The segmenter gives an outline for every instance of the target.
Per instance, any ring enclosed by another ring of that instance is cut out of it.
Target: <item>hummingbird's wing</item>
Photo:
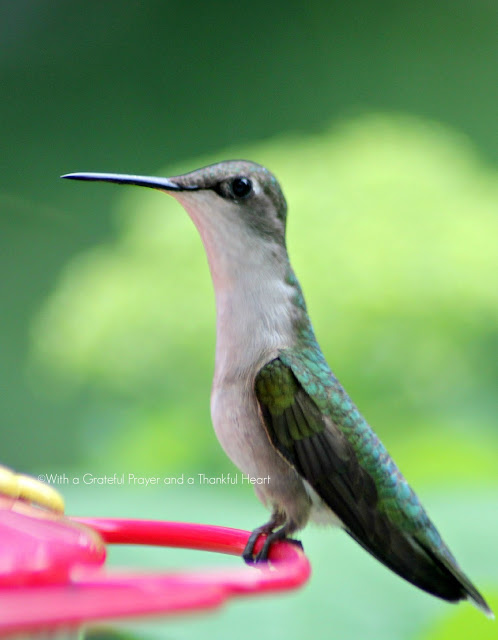
[[[469,597],[485,612],[490,612],[483,598],[460,569],[415,495],[378,439],[327,367],[320,363],[321,370],[311,367],[295,354],[284,351],[260,370],[255,379],[255,390],[264,424],[271,442],[280,453],[312,487],[323,501],[341,520],[346,530],[358,543],[389,568],[417,586],[444,599],[454,601]]]

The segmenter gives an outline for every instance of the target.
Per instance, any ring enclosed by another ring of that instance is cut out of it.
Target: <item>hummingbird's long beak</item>
[[[188,185],[187,186],[181,185],[168,178],[155,177],[124,174],[100,173],[71,173],[61,176],[61,178],[88,181],[102,181],[120,184],[128,184],[158,189],[168,191],[198,190],[201,187]]]

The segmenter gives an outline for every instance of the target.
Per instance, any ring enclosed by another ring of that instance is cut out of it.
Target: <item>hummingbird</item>
[[[253,530],[242,555],[248,563],[266,561],[272,544],[297,532],[311,521],[339,526],[375,558],[403,578],[427,592],[451,602],[467,599],[490,617],[494,615],[485,600],[459,566],[418,499],[385,448],[330,369],[316,339],[299,282],[292,269],[286,247],[287,203],[277,180],[269,170],[253,162],[236,160],[222,162],[171,178],[105,173],[71,173],[61,177],[75,180],[100,181],[153,188],[171,194],[185,209],[201,236],[209,264],[216,301],[216,336],[215,367],[211,398],[211,413],[214,430],[226,454],[242,472],[254,480],[256,495],[271,512],[269,521]],[[260,552],[255,554],[255,544],[262,533],[266,535]]]

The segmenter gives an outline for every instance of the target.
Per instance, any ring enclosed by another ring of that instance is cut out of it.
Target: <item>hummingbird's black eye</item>
[[[234,198],[238,199],[242,199],[246,197],[251,193],[252,189],[252,181],[245,177],[236,177],[231,180],[230,185],[230,190]]]

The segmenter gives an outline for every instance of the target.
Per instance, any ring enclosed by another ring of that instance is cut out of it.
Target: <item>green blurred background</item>
[[[491,1],[401,4],[387,1],[346,3],[306,2],[199,3],[90,1],[85,3],[21,1],[0,3],[0,137],[4,159],[0,176],[0,257],[1,265],[0,398],[1,462],[24,472],[98,477],[121,473],[160,477],[237,472],[220,449],[210,426],[209,401],[214,345],[214,301],[202,245],[188,217],[173,200],[152,191],[59,181],[59,174],[83,170],[167,175],[231,157],[244,157],[269,165],[282,183],[289,205],[288,245],[320,342],[332,367],[420,494],[460,561],[496,607],[498,602],[498,436],[496,426],[497,337],[498,139],[496,112],[498,100],[498,11]],[[213,616],[133,627],[132,632],[149,637],[301,637],[307,629],[320,638],[498,638],[497,627],[465,605],[454,609],[415,590],[384,570],[341,533],[309,529],[302,536],[315,573],[305,591],[293,595],[240,602]],[[250,529],[267,517],[249,488],[100,486],[79,484],[62,487],[71,513],[151,517],[208,522]],[[200,564],[204,557],[118,550],[110,558],[122,564]]]

